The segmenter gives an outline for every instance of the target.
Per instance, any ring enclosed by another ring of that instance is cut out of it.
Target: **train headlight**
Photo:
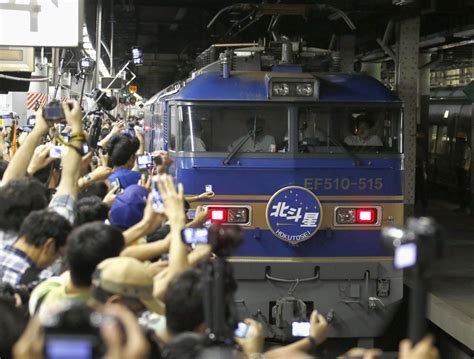
[[[313,84],[309,83],[304,83],[300,84],[297,84],[296,89],[296,95],[298,96],[302,96],[306,97],[313,96],[314,88],[313,89]]]
[[[209,206],[209,217],[212,223],[229,224],[246,225],[250,225],[251,219],[251,206]]]
[[[274,96],[288,96],[290,92],[290,89],[288,84],[286,83],[273,83],[272,88],[272,92]]]
[[[382,207],[378,206],[369,207],[355,206],[339,206],[335,208],[334,215],[334,224],[337,226],[364,225],[365,226],[380,226],[382,221]]]

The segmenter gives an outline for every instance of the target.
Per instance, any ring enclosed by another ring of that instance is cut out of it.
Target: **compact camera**
[[[65,120],[65,116],[61,102],[57,100],[53,100],[44,106],[43,111],[43,116],[46,121],[51,122],[64,122]],[[68,103],[69,109],[72,110],[73,106],[72,104]]]

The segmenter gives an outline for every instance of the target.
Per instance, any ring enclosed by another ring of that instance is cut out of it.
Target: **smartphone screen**
[[[234,336],[239,337],[241,338],[246,337],[247,334],[249,329],[249,325],[248,325],[243,322],[239,322],[234,332]]]
[[[152,156],[150,155],[139,155],[137,158],[137,160],[138,166],[140,170],[145,170],[151,167],[152,167]]]
[[[182,230],[182,239],[185,244],[193,246],[199,244],[207,244],[208,242],[208,232],[207,228],[186,228]]]
[[[62,146],[53,146],[55,147],[51,148],[49,155],[49,157],[54,158],[61,158],[61,156],[63,148]]]
[[[93,359],[94,355],[93,344],[87,337],[83,338],[77,337],[79,338],[64,337],[66,338],[57,337],[51,337],[46,340],[44,345],[45,357],[48,359],[62,359],[66,358],[73,359]]]
[[[83,146],[83,150],[84,154],[88,154],[89,152],[89,145],[86,143],[84,143]]]
[[[297,337],[304,337],[309,336],[310,327],[310,323],[308,322],[292,322],[292,336]]]
[[[158,180],[155,176],[152,181],[152,187],[153,205],[153,209],[157,212],[163,212],[164,206],[158,187]]]
[[[416,264],[417,254],[417,247],[415,243],[407,243],[401,245],[395,249],[394,260],[394,266],[398,269],[402,269],[410,267]]]
[[[115,188],[121,188],[120,181],[117,177],[116,179],[111,182],[112,187]]]

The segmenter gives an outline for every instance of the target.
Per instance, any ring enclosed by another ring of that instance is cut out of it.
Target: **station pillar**
[[[355,56],[355,35],[350,34],[346,34],[339,37],[339,48],[341,61],[340,70],[341,72],[350,73],[354,71],[353,67]]]
[[[404,160],[404,193],[405,217],[414,215],[415,189],[416,142],[416,128],[419,121],[419,50],[420,19],[418,16],[404,19],[399,22],[399,28],[397,46],[398,47],[396,64],[397,92],[404,104],[404,119],[403,138]]]

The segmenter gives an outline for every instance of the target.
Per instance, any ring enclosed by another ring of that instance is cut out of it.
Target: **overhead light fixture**
[[[408,5],[415,2],[413,1],[415,0],[392,0],[392,5],[397,6],[403,6]]]

